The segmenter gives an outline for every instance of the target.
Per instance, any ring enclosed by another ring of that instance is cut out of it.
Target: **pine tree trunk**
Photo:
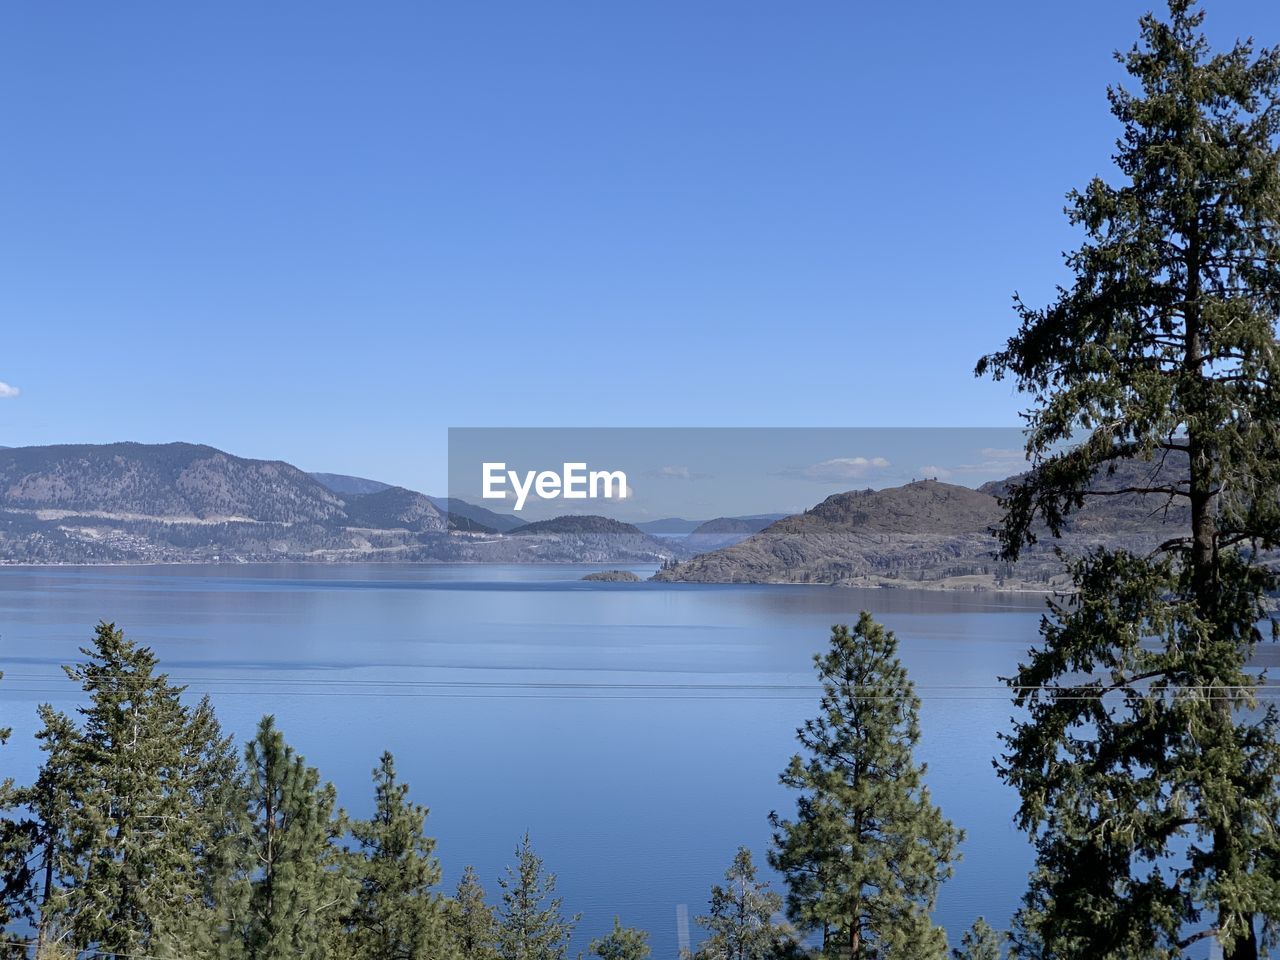
[[[1217,515],[1217,453],[1212,436],[1193,422],[1188,427],[1189,494],[1192,529],[1191,569],[1194,599],[1198,615],[1212,626],[1217,620],[1218,595]],[[1192,377],[1203,378],[1203,344],[1200,306],[1202,257],[1198,222],[1192,224],[1188,239],[1187,264],[1185,369]],[[1219,929],[1233,920],[1247,922],[1248,934],[1231,946],[1224,946],[1224,960],[1258,960],[1258,948],[1251,917],[1233,917],[1226,909],[1219,909]],[[1219,874],[1233,875],[1242,868],[1237,859],[1235,838],[1228,826],[1220,825],[1214,828],[1213,847]],[[1209,690],[1210,695],[1218,695],[1214,705],[1223,736],[1230,736],[1234,721],[1231,701],[1219,691]]]
[[[54,841],[51,836],[46,845],[44,859],[44,879],[40,907],[40,917],[38,926],[35,956],[40,957],[45,943],[49,923],[48,906],[52,896],[53,874]]]
[[[1228,948],[1224,947],[1223,960],[1259,960],[1258,943],[1252,920],[1250,917],[1246,935],[1236,942],[1235,946]]]

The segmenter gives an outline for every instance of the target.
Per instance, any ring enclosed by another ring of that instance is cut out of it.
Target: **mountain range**
[[[661,563],[655,579],[670,582],[776,582],[969,588],[1053,586],[1064,572],[1056,547],[1074,553],[1101,544],[1144,550],[1160,540],[1166,523],[1186,518],[1153,495],[1113,496],[1090,502],[1072,518],[1061,541],[1042,540],[1015,565],[997,560],[991,530],[999,523],[1005,479],[974,489],[929,479],[894,488],[836,493],[802,514],[719,518],[701,522],[676,517],[634,525],[607,518],[572,515],[529,523],[464,501],[430,496],[379,481],[342,474],[305,472],[286,462],[241,458],[202,444],[113,444],[0,448],[0,563],[331,561],[388,561]],[[1127,464],[1106,480],[1118,489],[1150,482],[1151,464]]]
[[[0,561],[38,563],[368,560],[502,562],[564,561],[646,563],[668,561],[680,551],[632,527],[608,537],[581,525],[530,524],[462,501],[431,497],[400,487],[342,474],[309,474],[285,462],[241,458],[205,445],[116,443],[103,445],[62,445],[0,449]]]

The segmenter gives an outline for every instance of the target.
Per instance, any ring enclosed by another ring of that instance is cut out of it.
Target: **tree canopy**
[[[1035,836],[1038,864],[1019,925],[1024,955],[1105,958],[1174,957],[1203,938],[1221,938],[1229,960],[1253,960],[1258,954],[1257,918],[1280,918],[1276,714],[1258,704],[1258,675],[1249,665],[1277,578],[1259,556],[1280,540],[1280,360],[1275,325],[1280,303],[1280,53],[1243,42],[1214,53],[1193,0],[1170,0],[1168,18],[1143,17],[1138,42],[1120,56],[1132,83],[1109,91],[1112,112],[1121,125],[1114,180],[1098,177],[1069,197],[1068,216],[1086,238],[1066,259],[1073,281],[1044,309],[1016,302],[1022,325],[1003,350],[981,359],[977,372],[1012,378],[1030,398],[1027,446],[1035,467],[1007,496],[1002,548],[1010,560],[1040,535],[1058,535],[1091,497],[1146,496],[1165,508],[1166,536],[1155,551],[1098,550],[1072,559],[1073,593],[1053,603],[1042,627],[1042,642],[1010,681],[1025,715],[1008,739],[1001,773],[1021,792],[1020,824]]]

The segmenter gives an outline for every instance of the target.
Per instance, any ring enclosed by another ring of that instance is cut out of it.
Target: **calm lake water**
[[[675,957],[677,905],[697,916],[740,843],[749,846],[763,865],[770,809],[790,812],[794,800],[776,779],[794,749],[794,728],[815,709],[817,693],[810,656],[824,648],[830,626],[869,610],[898,633],[902,656],[923,700],[921,757],[929,763],[928,785],[947,816],[967,831],[963,860],[941,894],[938,915],[954,942],[978,913],[1002,927],[1017,904],[1031,859],[1026,839],[1010,826],[1016,797],[996,779],[991,763],[1012,708],[996,677],[1009,674],[1035,635],[1043,600],[1032,596],[934,593],[813,587],[583,583],[588,566],[270,566],[0,568],[0,722],[16,730],[0,767],[19,778],[29,777],[39,760],[31,735],[38,701],[73,707],[79,693],[60,673],[103,618],[155,649],[171,676],[213,697],[224,723],[239,735],[250,734],[262,713],[274,713],[290,742],[337,785],[343,806],[361,816],[371,804],[369,774],[383,748],[392,750],[416,800],[431,806],[430,822],[449,886],[473,863],[496,900],[497,879],[526,829],[558,881],[567,909],[584,913],[575,949],[610,927],[614,915],[650,931],[656,959]]]

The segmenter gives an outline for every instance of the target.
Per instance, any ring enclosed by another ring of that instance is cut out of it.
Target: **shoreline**
[[[533,568],[574,567],[590,567],[602,570],[636,567],[660,567],[657,562],[631,563],[612,561],[573,561],[497,562],[493,561],[313,560],[284,559],[238,561],[182,560],[79,562],[58,562],[0,561],[0,575],[6,570],[72,569],[94,570],[197,567],[240,568],[294,566],[314,568],[357,566],[370,568],[385,567],[527,567]],[[866,582],[804,582],[789,580],[732,581],[696,580],[656,580],[642,576],[639,581],[609,581],[625,585],[747,587],[800,587],[860,590],[879,590],[910,593],[987,594],[1012,594],[1026,596],[1050,596],[1064,592],[1054,587],[976,583],[948,583],[944,581],[911,581],[873,580]]]

